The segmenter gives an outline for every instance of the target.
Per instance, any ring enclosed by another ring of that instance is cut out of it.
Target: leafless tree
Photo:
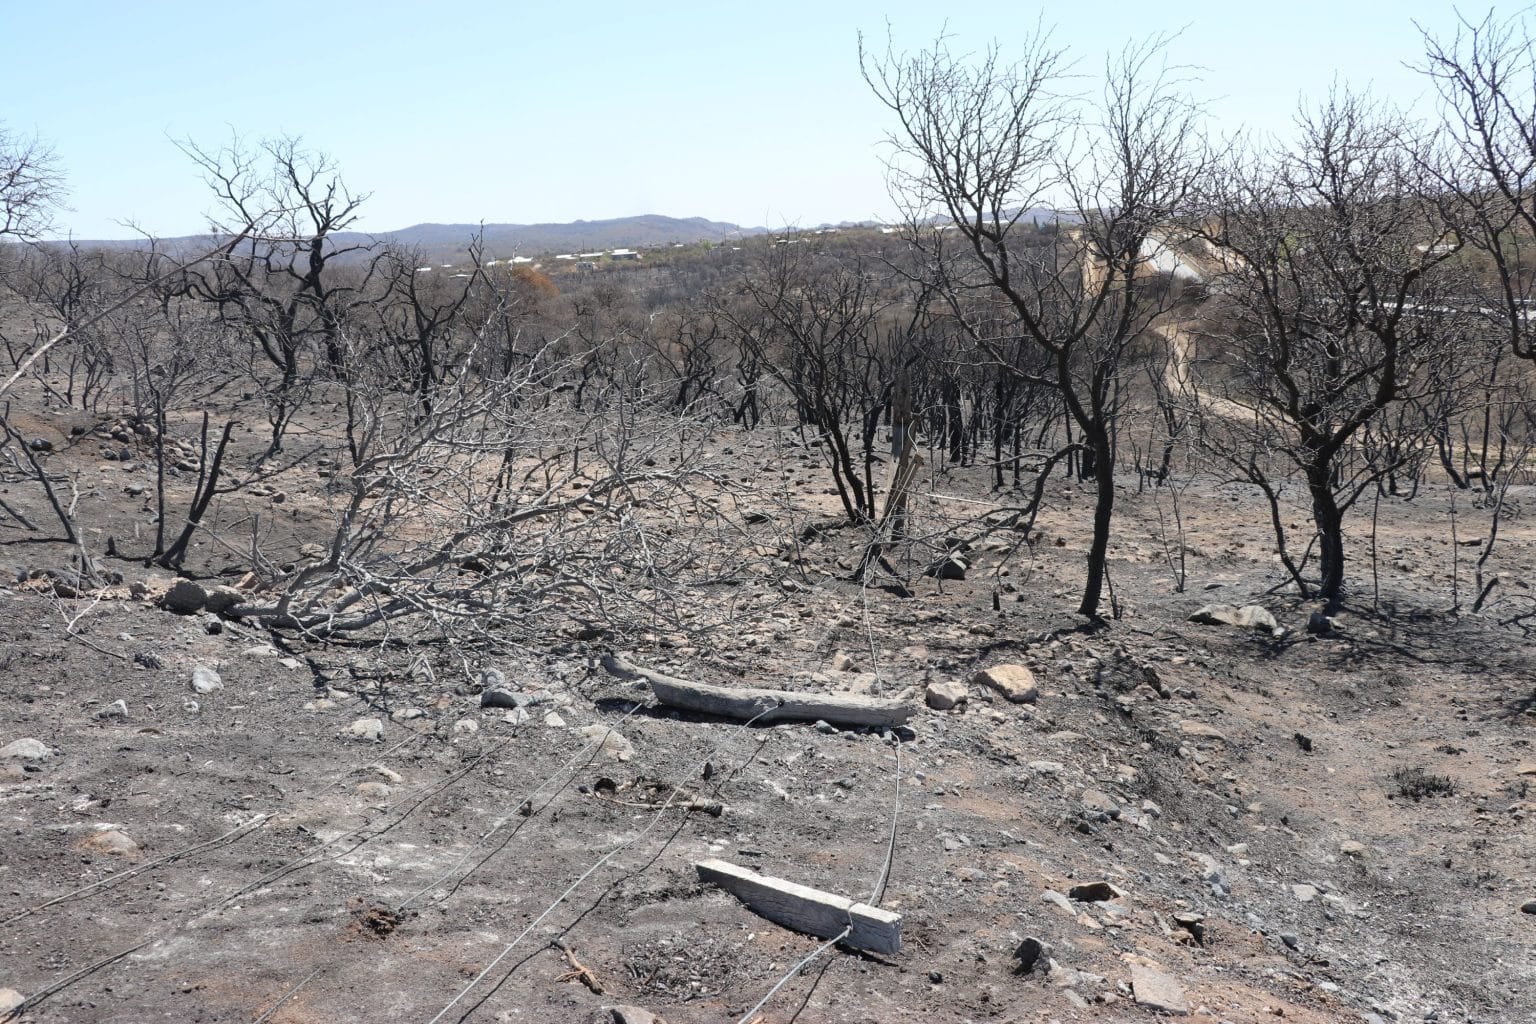
[[[38,138],[22,136],[0,124],[0,241],[32,241],[46,233],[52,227],[52,216],[62,205],[66,194],[65,181],[57,156],[49,146]]]
[[[1398,462],[1364,458],[1365,429],[1388,427],[1382,412],[1438,386],[1432,368],[1463,327],[1456,301],[1462,282],[1453,272],[1460,243],[1445,221],[1443,203],[1424,161],[1431,144],[1412,123],[1350,94],[1341,92],[1301,119],[1296,143],[1251,157],[1237,156],[1217,180],[1201,232],[1214,248],[1221,270],[1212,284],[1221,313],[1208,316],[1204,344],[1216,353],[1192,388],[1206,422],[1206,435],[1268,496],[1281,559],[1304,596],[1319,596],[1334,610],[1342,600],[1346,578],[1344,517],[1363,492]],[[1278,498],[1281,476],[1298,472],[1304,481],[1320,562],[1320,577],[1315,585],[1303,577],[1303,562],[1287,547]]]
[[[890,165],[891,190],[906,211],[907,237],[981,352],[1030,382],[1055,387],[1080,438],[1084,474],[1096,482],[1095,513],[1080,613],[1098,616],[1104,587],[1115,492],[1117,386],[1127,348],[1169,313],[1149,273],[1194,190],[1204,163],[1196,116],[1178,72],[1165,64],[1163,40],[1129,48],[1107,64],[1102,95],[1091,101],[1065,94],[1070,70],[1065,54],[1039,32],[1023,41],[1019,61],[1007,64],[995,47],[974,60],[952,53],[944,39],[917,54],[871,54],[861,46],[861,66],[872,91],[895,116]],[[968,295],[994,292],[1011,314],[1005,323],[966,318]],[[1021,336],[1050,357],[1047,375],[1008,361],[1008,341]],[[1064,207],[1047,234],[1037,231],[1034,221],[1042,207]]]
[[[357,283],[337,284],[334,267],[349,254],[369,249],[369,242],[338,244],[334,236],[351,226],[367,196],[349,192],[328,156],[304,149],[300,139],[284,138],[268,141],[252,152],[237,139],[222,149],[208,150],[186,141],[181,148],[202,171],[217,204],[209,228],[219,238],[245,229],[244,241],[216,260],[188,271],[189,293],[213,306],[224,322],[246,334],[278,378],[264,382],[270,431],[269,456],[281,451],[285,433],[299,405],[312,365],[335,369],[342,358],[341,324],[351,306],[362,302]]]

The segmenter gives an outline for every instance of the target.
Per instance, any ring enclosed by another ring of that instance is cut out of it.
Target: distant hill
[[[513,224],[420,224],[399,230],[380,233],[342,232],[330,237],[339,248],[370,242],[393,243],[417,250],[425,262],[450,262],[463,256],[471,239],[479,232],[483,238],[486,259],[585,252],[622,247],[630,248],[724,240],[764,232],[764,228],[744,228],[735,224],[700,218],[676,218],[657,214],[570,223]],[[205,236],[159,239],[161,246],[170,251],[189,251],[208,244]],[[143,239],[76,241],[83,248],[131,249],[145,245]]]

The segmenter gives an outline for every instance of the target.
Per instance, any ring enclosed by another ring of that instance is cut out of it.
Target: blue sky
[[[1172,62],[1201,67],[1194,92],[1208,103],[1216,130],[1286,131],[1300,96],[1322,96],[1337,78],[1409,106],[1428,91],[1404,66],[1422,53],[1415,21],[1448,36],[1456,20],[1448,3],[1292,0],[1259,6],[1224,1],[970,4],[950,15],[934,2],[606,2],[287,2],[236,3],[104,2],[42,3],[0,0],[0,122],[52,142],[70,182],[70,207],[57,221],[79,238],[126,237],[125,220],[163,236],[201,230],[210,196],[172,138],[217,148],[237,133],[247,141],[292,134],[333,157],[353,190],[370,193],[359,227],[377,232],[421,222],[541,222],[659,213],[775,226],[873,218],[889,212],[879,145],[889,122],[858,76],[857,33],[883,41],[888,19],[899,48],[921,48],[946,26],[955,50],[1008,45],[1042,23],[1090,75],[1109,51],[1153,34],[1182,31],[1169,50]]]

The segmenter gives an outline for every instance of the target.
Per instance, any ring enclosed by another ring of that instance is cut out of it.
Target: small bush
[[[1427,796],[1452,796],[1456,788],[1453,781],[1450,777],[1427,774],[1422,768],[1405,768],[1395,771],[1392,777],[1398,786],[1398,795],[1418,801]]]

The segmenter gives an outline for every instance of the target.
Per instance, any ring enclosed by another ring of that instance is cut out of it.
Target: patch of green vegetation
[[[1392,777],[1398,786],[1398,795],[1411,798],[1417,802],[1427,796],[1449,796],[1454,794],[1455,786],[1452,778],[1429,774],[1421,768],[1403,768],[1394,772]]]

